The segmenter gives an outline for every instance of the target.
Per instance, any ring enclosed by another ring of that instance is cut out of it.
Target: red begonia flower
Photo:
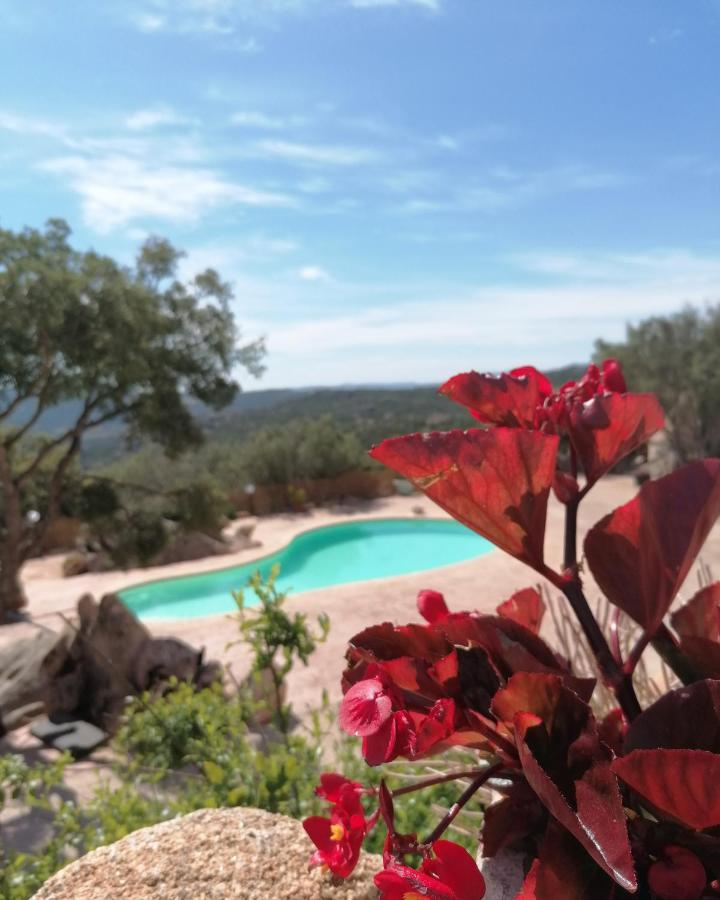
[[[450,614],[443,595],[435,590],[426,589],[418,592],[417,603],[418,609],[423,618],[431,624],[441,621]]]
[[[335,773],[322,773],[320,777],[320,784],[315,790],[315,794],[333,804],[338,803],[345,792],[349,790],[359,795],[366,791],[364,787],[361,783],[349,780],[342,775]]]
[[[311,858],[311,865],[326,865],[335,876],[345,878],[351,874],[357,863],[363,840],[369,829],[369,825],[365,818],[354,783],[349,781],[340,790],[329,817],[313,816],[304,820],[303,827],[317,849]]]
[[[438,840],[433,845],[433,857],[424,860],[419,871],[403,865],[394,860],[390,861],[385,870],[375,876],[375,884],[380,892],[381,900],[475,900],[480,900],[485,894],[485,882],[474,860],[466,850],[458,845],[446,840]]]
[[[372,677],[359,682],[351,687],[344,696],[340,709],[339,719],[341,727],[351,735],[364,737],[375,734],[391,719],[393,708],[393,702],[388,690],[388,686],[378,677]]]

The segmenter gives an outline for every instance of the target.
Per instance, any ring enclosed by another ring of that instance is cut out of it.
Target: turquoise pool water
[[[244,565],[185,577],[159,580],[123,590],[120,595],[127,606],[142,618],[184,619],[227,612],[235,608],[231,592],[245,587],[251,574],[258,570],[266,574],[274,564],[280,563],[279,589],[294,593],[346,583],[362,581],[417,572],[467,560],[487,552],[493,547],[489,542],[452,520],[428,519],[389,519],[352,522],[318,528],[301,534],[280,551]],[[250,607],[255,595],[248,590],[245,603]]]

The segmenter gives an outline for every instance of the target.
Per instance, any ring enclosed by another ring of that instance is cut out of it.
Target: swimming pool
[[[128,588],[119,593],[127,606],[143,619],[184,619],[233,611],[235,607],[231,592],[245,587],[251,574],[259,569],[265,575],[275,563],[281,565],[277,588],[295,593],[335,585],[400,575],[434,568],[474,558],[493,549],[490,543],[453,520],[435,519],[385,519],[359,521],[321,527],[301,533],[280,551],[243,565],[184,577],[163,579]],[[246,605],[253,606],[254,594],[250,590],[246,594]]]

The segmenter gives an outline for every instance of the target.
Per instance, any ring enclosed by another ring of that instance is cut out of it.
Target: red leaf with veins
[[[539,570],[544,571],[543,548],[548,494],[554,478],[558,440],[557,436],[505,428],[498,428],[488,431],[473,430],[413,434],[384,441],[369,454],[405,477],[451,515],[507,552]]]
[[[619,787],[610,767],[612,753],[599,739],[596,722],[590,708],[556,676],[521,673],[512,677],[505,688],[497,692],[492,705],[493,712],[504,721],[512,720],[520,762],[527,781],[554,818],[572,834],[599,866],[623,888],[632,891],[637,886]]]
[[[500,604],[497,608],[497,612],[500,616],[516,622],[536,634],[539,632],[545,610],[545,605],[539,592],[534,588],[526,588],[515,593],[507,600]]]
[[[702,750],[678,749],[655,749],[651,750],[636,750],[613,762],[612,769],[625,783],[649,802],[653,807],[688,827],[700,830],[720,825],[720,755]]]
[[[644,484],[635,498],[598,522],[586,536],[584,548],[592,573],[608,599],[652,633],[656,630],[671,604],[720,512],[720,459],[709,459],[691,463],[660,479]]]
[[[654,394],[614,394],[599,394],[571,414],[569,433],[570,440],[585,473],[588,484],[593,484],[621,460],[648,441],[650,436],[664,427],[664,413]]]
[[[546,377],[530,366],[497,376],[473,371],[454,376],[440,387],[439,392],[468,409],[474,417],[483,423],[511,427],[534,428],[536,409],[552,391],[552,386]]]

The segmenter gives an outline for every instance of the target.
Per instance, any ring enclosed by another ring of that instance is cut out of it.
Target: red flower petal
[[[417,606],[420,613],[425,620],[432,624],[441,620],[449,614],[449,610],[442,594],[434,590],[427,589],[419,592],[417,598]]]
[[[433,845],[434,859],[427,860],[423,865],[423,869],[432,873],[438,878],[440,882],[452,889],[456,900],[479,900],[485,895],[486,885],[474,859],[464,848],[450,841],[444,840],[438,840]]]
[[[372,450],[370,455],[401,474],[454,517],[512,555],[544,572],[543,550],[548,494],[554,478],[558,440],[557,436],[505,428],[498,428],[488,431],[473,430],[411,435],[384,441]]]
[[[371,678],[359,682],[351,687],[344,696],[340,709],[339,721],[342,728],[350,734],[358,736],[366,736],[371,735],[379,731],[392,715],[392,700],[385,691],[385,687],[379,678]]]

